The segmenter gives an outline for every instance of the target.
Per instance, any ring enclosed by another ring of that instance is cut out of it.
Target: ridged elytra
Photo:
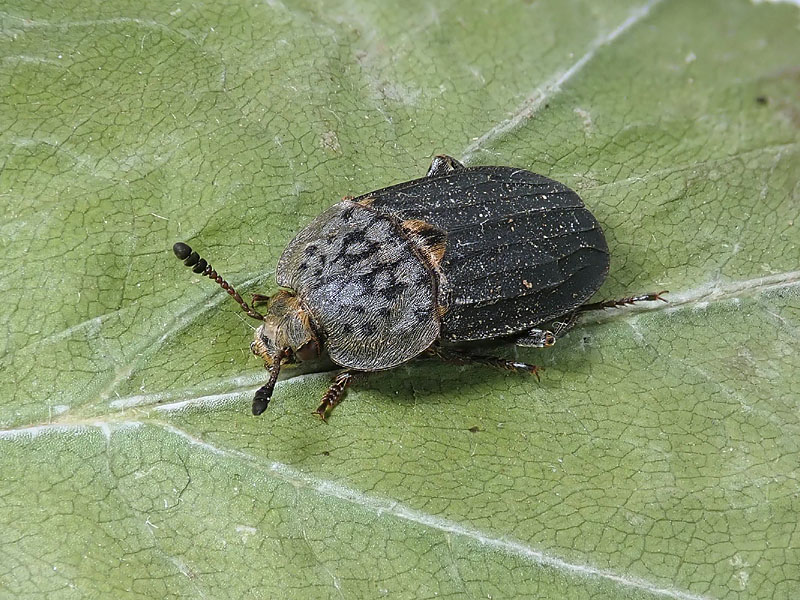
[[[286,247],[276,269],[276,281],[282,289],[271,296],[254,295],[250,305],[213,268],[184,242],[173,246],[174,254],[195,272],[209,277],[225,289],[248,315],[260,322],[250,347],[270,371],[268,382],[256,391],[251,412],[258,416],[268,407],[281,366],[326,355],[341,369],[313,413],[323,418],[338,404],[354,375],[393,368],[423,354],[454,362],[475,362],[539,375],[535,365],[464,352],[459,346],[467,342],[502,339],[523,347],[548,347],[573,327],[582,312],[662,299],[663,292],[638,295],[611,301],[588,303],[609,272],[609,251],[601,227],[576,193],[563,184],[523,169],[500,166],[466,167],[453,158],[442,154],[433,160],[426,176],[354,197],[346,197],[316,217]],[[255,309],[256,304],[267,304],[264,315]]]

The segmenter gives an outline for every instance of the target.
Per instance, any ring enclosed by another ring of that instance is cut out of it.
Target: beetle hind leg
[[[433,354],[444,361],[459,364],[464,364],[475,363],[516,372],[526,372],[536,376],[538,381],[541,367],[527,363],[509,360],[497,357],[481,355],[475,355],[448,349],[439,348],[433,350]]]
[[[437,155],[432,161],[428,171],[425,177],[435,177],[449,174],[455,171],[466,168],[465,166],[454,158],[447,155]]]
[[[582,312],[597,310],[602,310],[608,308],[614,308],[626,306],[645,301],[657,301],[668,302],[662,295],[668,293],[668,289],[655,293],[650,293],[627,297],[616,300],[604,301],[586,304],[582,305],[578,310]]]

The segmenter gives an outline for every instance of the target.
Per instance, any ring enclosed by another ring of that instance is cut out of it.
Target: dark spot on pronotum
[[[349,246],[359,244],[366,240],[366,231],[356,230],[346,233],[343,239],[343,246]]]
[[[322,451],[322,453],[321,454],[325,456],[330,456],[331,453],[330,452],[326,450],[327,451]]]
[[[481,431],[481,429],[477,426],[473,426],[468,429],[469,432],[473,433],[477,433]]]
[[[765,105],[768,103],[768,99],[765,95],[761,95],[756,97],[756,102],[761,105]]]
[[[431,274],[427,271],[421,271],[415,279],[415,284],[419,286],[423,287],[427,285],[430,285],[431,281]]]
[[[407,285],[400,281],[394,280],[393,283],[378,291],[387,301],[393,301],[406,289]],[[428,274],[427,279],[429,283],[430,277]]]

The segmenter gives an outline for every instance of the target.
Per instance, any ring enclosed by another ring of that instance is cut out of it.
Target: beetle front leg
[[[454,158],[447,155],[439,155],[434,158],[426,175],[426,177],[434,177],[448,174],[460,169],[464,169],[466,167]]]
[[[316,410],[311,413],[319,416],[324,422],[332,410],[341,402],[345,389],[351,382],[355,372],[351,370],[346,370],[337,375],[325,394]]]
[[[264,304],[268,302],[272,296],[254,293],[251,296],[251,305],[255,306],[259,304]]]

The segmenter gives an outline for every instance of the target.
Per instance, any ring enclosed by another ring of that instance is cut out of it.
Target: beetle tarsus
[[[540,378],[539,372],[543,369],[540,366],[534,365],[526,363],[518,362],[513,362],[510,368],[516,372],[520,370],[526,371],[536,377],[539,382]]]
[[[543,369],[536,365],[518,361],[512,361],[500,358],[487,356],[473,356],[472,359],[476,362],[515,372],[526,372],[535,376],[539,381],[540,378],[539,372]]]
[[[539,366],[523,362],[509,360],[497,357],[481,355],[474,355],[453,350],[445,350],[441,348],[437,348],[429,350],[430,353],[447,362],[453,362],[459,364],[464,364],[475,363],[515,372],[526,372],[536,376],[537,380],[540,380],[539,372],[543,369]]]
[[[574,311],[557,320],[551,321],[542,325],[538,328],[531,329],[523,335],[515,340],[515,345],[522,347],[544,348],[552,346],[575,326],[580,312]]]
[[[351,383],[353,376],[353,371],[345,371],[338,374],[327,390],[316,410],[312,414],[317,415],[321,420],[325,422],[328,415],[341,401],[346,387]]]
[[[594,310],[602,310],[608,308],[614,308],[632,305],[638,302],[649,301],[656,301],[669,302],[662,296],[668,292],[667,289],[656,293],[650,293],[627,297],[615,300],[597,302],[583,305],[578,309],[582,312]]]

